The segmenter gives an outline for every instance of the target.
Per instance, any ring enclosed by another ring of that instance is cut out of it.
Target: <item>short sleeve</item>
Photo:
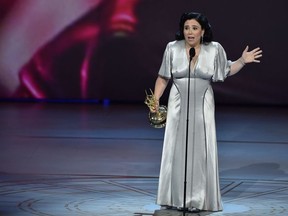
[[[172,62],[171,59],[171,53],[170,44],[168,43],[164,52],[163,56],[162,63],[159,70],[158,75],[165,78],[170,79],[171,77],[171,67],[172,69],[171,62]]]
[[[229,60],[227,60],[226,52],[225,51],[223,47],[218,42],[217,51],[214,64],[215,72],[212,78],[212,81],[215,82],[224,81],[227,77],[229,75],[232,62]]]

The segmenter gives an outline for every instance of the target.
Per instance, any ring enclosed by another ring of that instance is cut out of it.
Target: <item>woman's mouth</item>
[[[188,41],[192,41],[196,38],[193,36],[189,36],[187,37]]]

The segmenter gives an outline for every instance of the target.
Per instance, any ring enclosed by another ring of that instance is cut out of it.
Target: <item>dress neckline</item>
[[[193,63],[193,58],[191,61],[191,65],[190,63],[191,71],[189,72],[194,73],[195,69],[196,69],[198,64],[199,58],[200,57],[202,52],[201,53],[202,49],[202,44],[200,44],[200,47],[199,52],[197,57],[196,55],[196,59]],[[186,47],[185,40],[183,40],[184,51],[188,65],[189,68],[189,65],[190,61],[189,63],[190,58],[189,54],[187,52]]]

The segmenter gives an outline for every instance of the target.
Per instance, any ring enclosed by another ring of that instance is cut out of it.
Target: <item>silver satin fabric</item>
[[[226,53],[220,44],[216,42],[212,42],[207,45],[201,45],[200,53],[195,65],[191,65],[190,86],[190,96],[188,124],[188,147],[187,151],[188,155],[187,162],[186,207],[190,208],[194,207],[203,210],[217,211],[222,210],[222,204],[219,184],[218,167],[218,160],[216,134],[214,111],[214,96],[210,82],[223,81],[228,75],[230,70],[231,62],[227,60]],[[185,40],[169,42],[163,55],[163,61],[159,71],[160,76],[174,80],[169,95],[167,119],[164,140],[158,190],[157,204],[178,207],[183,207],[186,137],[187,113],[189,69],[189,59],[186,53],[185,44]]]

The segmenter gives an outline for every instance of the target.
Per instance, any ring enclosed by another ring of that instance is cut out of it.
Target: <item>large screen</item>
[[[281,105],[288,105],[288,88],[287,82],[288,76],[286,59],[288,48],[286,40],[287,36],[288,17],[286,12],[287,4],[285,0],[275,0],[272,5],[269,1],[250,1],[246,0],[236,1],[221,0],[217,1],[169,0],[16,0],[0,0],[0,99],[43,100],[72,100],[97,101],[108,100],[120,102],[143,102],[146,90],[153,87],[161,63],[164,50],[167,43],[174,40],[178,27],[179,19],[182,13],[191,11],[200,12],[206,15],[212,27],[214,39],[222,44],[230,60],[235,60],[240,57],[247,44],[251,49],[260,46],[263,50],[263,57],[260,64],[248,64],[238,74],[230,77],[222,83],[213,83],[217,103],[228,104]],[[164,99],[169,94],[168,90],[164,94]]]

